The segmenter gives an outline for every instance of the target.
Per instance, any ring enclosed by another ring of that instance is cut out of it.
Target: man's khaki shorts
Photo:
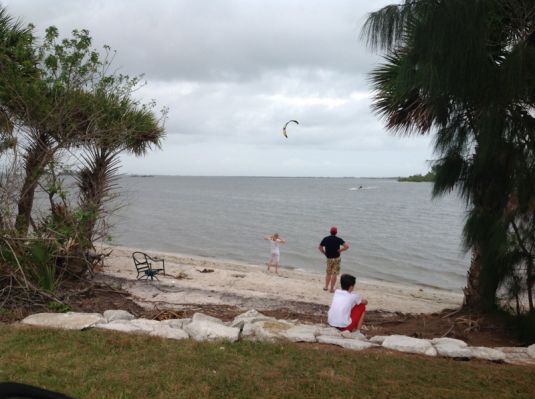
[[[333,275],[338,275],[340,271],[341,260],[341,256],[337,258],[327,258],[327,261],[326,274]]]

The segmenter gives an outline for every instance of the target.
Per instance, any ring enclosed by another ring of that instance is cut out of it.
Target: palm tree
[[[24,79],[37,76],[37,71],[35,67],[35,59],[32,46],[33,38],[32,32],[30,27],[23,27],[19,21],[15,21],[7,12],[5,8],[0,5],[0,156],[5,155],[5,151],[12,149],[16,146],[17,141],[14,135],[14,130],[20,115],[21,109],[15,106],[15,102],[12,93],[11,89],[21,84]],[[0,224],[1,228],[5,228],[9,223],[4,220],[4,208],[0,217]],[[3,206],[8,207],[9,205],[4,203]]]
[[[465,306],[486,310],[495,306],[495,293],[505,273],[499,263],[507,247],[510,221],[505,212],[511,196],[523,188],[519,176],[526,174],[533,179],[533,164],[521,163],[517,159],[527,152],[533,160],[535,137],[533,108],[535,104],[535,3],[530,0],[406,0],[402,4],[388,6],[370,15],[363,29],[363,34],[372,48],[386,50],[385,63],[372,72],[371,81],[376,91],[374,108],[386,121],[387,128],[400,134],[434,134],[436,178],[433,192],[435,196],[455,189],[466,202],[469,211],[464,231],[465,246],[472,249],[472,258],[465,295]],[[535,197],[532,191],[523,197],[528,202]]]
[[[159,147],[164,134],[164,130],[160,120],[158,120],[150,106],[141,105],[130,98],[130,91],[124,87],[135,85],[135,80],[119,84],[126,90],[119,90],[114,86],[100,90],[95,97],[95,108],[92,112],[100,117],[92,124],[92,128],[88,133],[84,144],[85,152],[82,157],[83,165],[76,177],[79,190],[79,206],[85,216],[82,243],[84,251],[93,245],[94,240],[103,237],[95,237],[97,221],[102,218],[105,204],[111,197],[115,182],[119,165],[119,155],[124,152],[128,152],[138,156],[144,155],[153,147]],[[126,94],[116,95],[117,92]]]

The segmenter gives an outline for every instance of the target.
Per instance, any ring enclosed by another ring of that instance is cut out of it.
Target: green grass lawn
[[[28,383],[82,398],[326,398],[535,398],[535,368],[475,361],[465,362],[376,351],[358,352],[310,344],[237,342],[198,343],[191,340],[178,341],[103,331],[62,331],[2,325],[0,329],[0,380]]]

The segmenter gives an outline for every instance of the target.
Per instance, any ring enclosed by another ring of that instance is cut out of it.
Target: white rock
[[[257,322],[251,324],[254,331],[254,336],[261,340],[273,340],[277,338],[283,338],[287,331],[294,327],[294,325],[286,321],[282,320],[265,320]]]
[[[22,320],[21,323],[36,326],[75,330],[82,330],[93,326],[99,323],[107,322],[100,313],[90,313],[68,312],[66,313],[40,313],[31,315]]]
[[[141,318],[137,319],[135,319],[130,321],[131,324],[141,330],[145,331],[150,332],[157,328],[161,325],[161,322],[156,320],[152,320]]]
[[[533,344],[527,347],[527,353],[531,358],[535,358],[535,344]]]
[[[213,322],[206,320],[194,320],[183,328],[188,333],[190,337],[198,341],[223,339],[233,342],[238,340],[240,333],[240,329]]]
[[[524,355],[524,354],[529,357],[528,352],[527,354],[528,348],[526,347],[495,347],[494,349],[504,352],[506,354],[519,354]]]
[[[95,328],[116,331],[130,333],[135,333],[148,334],[151,330],[144,330],[134,325],[130,321],[124,320],[116,320],[109,323],[96,325]]]
[[[128,312],[124,310],[107,310],[105,311],[104,311],[103,315],[107,322],[115,321],[116,320],[131,320],[135,318],[135,316]]]
[[[255,333],[255,328],[253,324],[251,323],[246,323],[242,326],[244,327],[235,327],[237,328],[241,328],[241,337],[247,338],[254,337]]]
[[[328,336],[341,337],[342,333],[341,331],[334,327],[328,326],[326,327],[319,327],[317,336],[318,335]]]
[[[446,344],[455,345],[462,348],[467,347],[467,345],[464,341],[457,339],[445,337],[441,337],[443,338],[435,338],[430,341],[433,345],[439,345]]]
[[[262,317],[266,316],[264,315],[256,310],[257,309],[251,309],[247,311],[236,316],[235,319],[248,319],[254,317]]]
[[[344,331],[340,333],[342,337],[347,338],[356,339],[364,341],[368,341],[368,339],[361,332],[357,331],[352,332],[346,331]]]
[[[505,362],[513,364],[535,364],[535,360],[529,356],[527,347],[496,347],[492,349],[500,351],[504,353],[506,357]]]
[[[175,328],[182,329],[183,327],[191,322],[191,318],[186,318],[182,319],[172,319],[164,320],[160,322],[162,325],[166,325],[170,327]]]
[[[429,356],[436,356],[437,352],[430,342],[426,340],[400,335],[393,335],[388,337],[383,341],[382,346],[386,348],[403,352],[412,353],[423,354]]]
[[[235,317],[230,325],[233,327],[237,327],[241,328],[247,323],[254,323],[259,321],[272,320],[276,320],[272,317],[266,316],[259,312],[254,309],[252,309]]]
[[[297,325],[292,327],[281,334],[285,338],[293,342],[316,342],[316,337],[318,329],[316,326],[310,325]]]
[[[433,357],[437,356],[437,350],[433,347],[431,346],[424,354],[427,356],[431,356]]]
[[[210,316],[202,313],[195,313],[192,318],[192,321],[208,321],[214,323],[223,324],[225,323],[221,320],[215,317]]]
[[[484,347],[470,347],[470,349],[474,358],[493,361],[505,361],[506,357],[505,353],[501,351],[495,349]]]
[[[174,328],[167,325],[162,325],[153,330],[149,335],[172,339],[188,339],[189,335],[183,330],[178,328]]]
[[[382,345],[383,341],[389,336],[375,336],[371,338],[370,337],[369,342],[371,342],[380,345]]]
[[[471,358],[472,354],[471,350],[467,347],[462,347],[454,343],[443,342],[434,346],[439,356],[449,357],[456,358]]]
[[[318,336],[317,339],[318,342],[328,344],[337,345],[347,349],[357,350],[361,350],[368,349],[375,346],[374,344],[360,340],[356,339],[349,339],[340,337],[330,336]]]

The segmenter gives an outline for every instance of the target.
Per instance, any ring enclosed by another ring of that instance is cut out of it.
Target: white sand
[[[333,295],[322,290],[324,278],[321,274],[282,269],[279,276],[272,272],[268,273],[265,266],[247,264],[234,261],[151,251],[146,251],[149,255],[165,258],[166,276],[159,276],[159,281],[150,282],[136,281],[136,272],[131,254],[136,249],[124,247],[110,247],[113,251],[111,256],[105,259],[103,275],[127,280],[122,286],[144,302],[175,305],[196,304],[225,304],[248,308],[266,309],[272,307],[284,307],[291,303],[293,308],[302,305],[306,312],[307,305],[329,305]],[[406,313],[429,313],[459,306],[462,302],[462,294],[431,288],[357,279],[356,290],[369,300],[368,310],[400,311]],[[214,272],[200,273],[202,269],[210,269]],[[187,276],[184,278],[175,278],[181,273]]]

